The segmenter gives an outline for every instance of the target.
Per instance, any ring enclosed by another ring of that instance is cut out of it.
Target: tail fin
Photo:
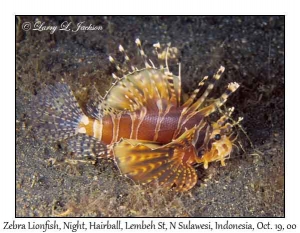
[[[57,141],[66,139],[77,134],[77,128],[80,121],[85,116],[81,109],[70,88],[67,84],[60,83],[53,86],[48,87],[41,92],[36,98],[33,102],[32,111],[32,117],[33,123],[36,127],[38,135],[43,138],[52,141]]]

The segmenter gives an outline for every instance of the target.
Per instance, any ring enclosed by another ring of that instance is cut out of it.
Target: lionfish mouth
[[[204,153],[202,157],[199,159],[197,159],[197,163],[203,163],[204,168],[207,169],[208,167],[209,162],[214,161],[220,161],[222,166],[225,166],[225,160],[228,159],[232,150],[232,143],[230,139],[226,136],[223,136],[224,138],[220,140],[213,143],[211,148],[208,152]]]

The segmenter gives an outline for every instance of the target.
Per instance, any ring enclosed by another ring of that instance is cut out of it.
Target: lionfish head
[[[205,169],[209,168],[208,167],[208,163],[214,161],[220,161],[222,166],[225,166],[225,160],[229,158],[231,152],[233,147],[233,144],[236,138],[235,136],[235,132],[232,131],[234,125],[238,124],[238,121],[233,124],[229,123],[228,120],[233,112],[234,108],[230,108],[227,113],[220,118],[217,122],[212,123],[210,128],[208,130],[211,132],[208,135],[201,152],[196,160],[197,163],[203,163]]]

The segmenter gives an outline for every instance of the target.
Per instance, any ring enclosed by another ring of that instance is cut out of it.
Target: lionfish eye
[[[220,140],[221,139],[221,135],[220,134],[216,134],[214,138],[216,140]]]

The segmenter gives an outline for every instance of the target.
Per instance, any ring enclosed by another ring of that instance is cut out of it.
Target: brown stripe
[[[120,117],[119,130],[119,136],[117,140],[120,140],[122,138],[130,138],[131,132],[132,120],[129,114],[122,114],[121,119]]]
[[[152,141],[154,137],[155,131],[155,126],[157,122],[158,116],[158,112],[148,112],[148,114],[138,123],[140,123],[138,132],[138,136],[137,134],[139,140],[147,140]]]
[[[163,143],[167,143],[172,141],[174,133],[176,129],[179,117],[180,116],[180,112],[178,108],[174,106],[172,106],[169,111],[165,114],[162,121],[161,122],[159,131],[157,141]]]
[[[107,144],[110,144],[112,140],[113,136],[113,123],[110,115],[105,115],[102,119],[103,124],[102,135],[102,141]]]

